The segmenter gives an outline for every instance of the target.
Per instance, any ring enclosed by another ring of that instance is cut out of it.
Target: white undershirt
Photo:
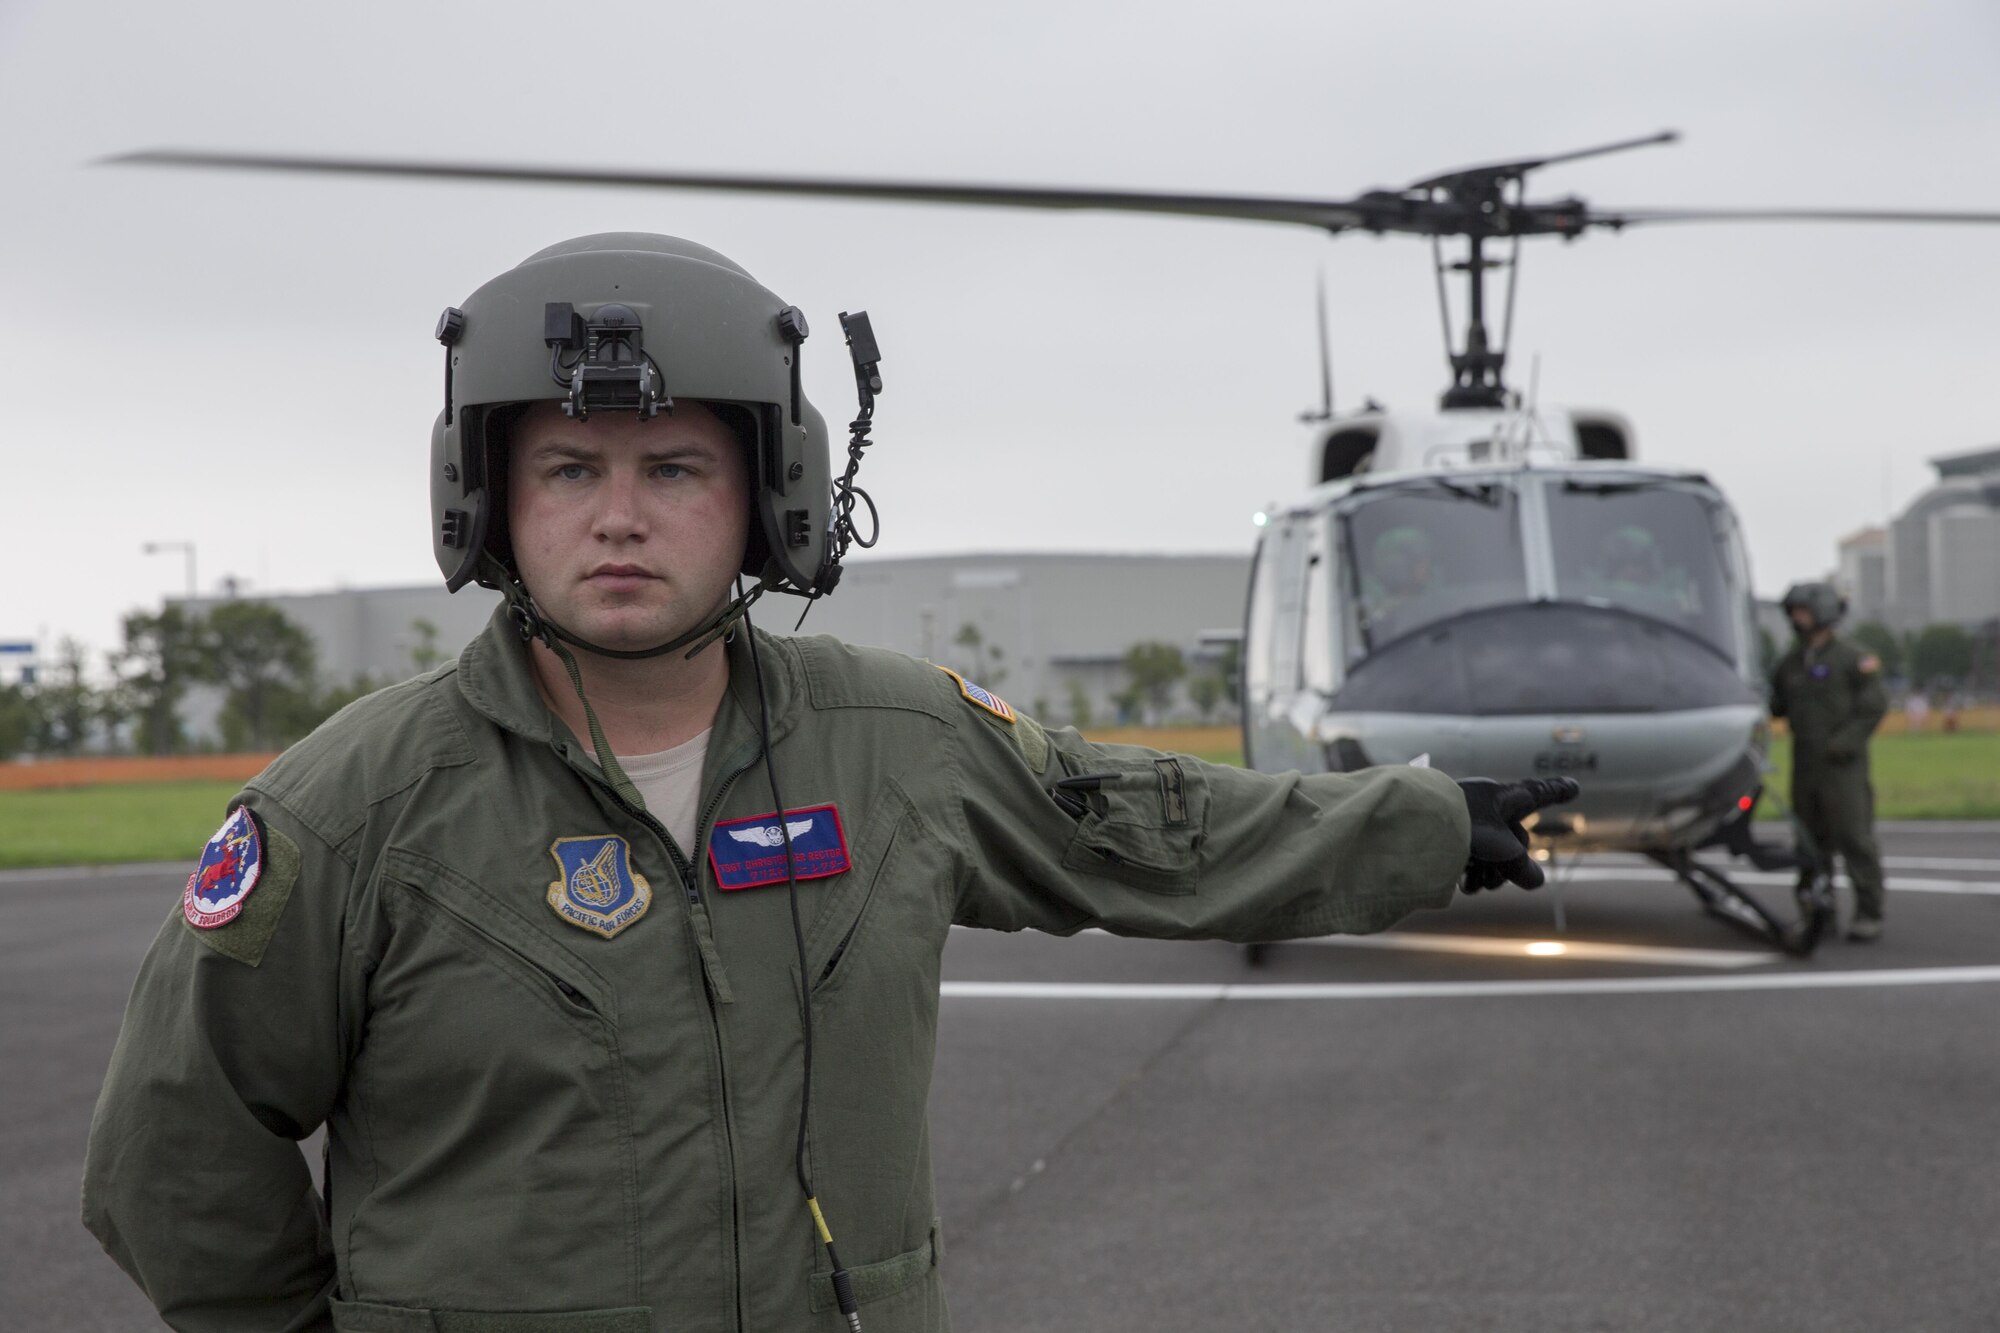
[[[650,754],[617,757],[618,762],[640,794],[649,813],[662,824],[683,852],[692,858],[698,855],[692,844],[695,837],[702,770],[712,728],[675,747]]]

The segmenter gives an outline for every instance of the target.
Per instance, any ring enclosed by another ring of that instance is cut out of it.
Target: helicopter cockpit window
[[[1503,482],[1469,483],[1433,477],[1429,484],[1391,487],[1366,497],[1346,513],[1343,554],[1354,575],[1345,590],[1353,600],[1355,633],[1351,656],[1358,656],[1430,624],[1467,611],[1527,600],[1526,578],[1515,491]]]
[[[1559,599],[1620,608],[1660,620],[1700,637],[1733,659],[1735,652],[1729,580],[1721,560],[1725,540],[1715,526],[1710,506],[1694,491],[1661,485],[1584,484],[1573,482],[1549,486],[1550,535]]]

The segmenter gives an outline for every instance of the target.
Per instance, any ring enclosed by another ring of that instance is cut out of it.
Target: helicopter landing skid
[[[1648,853],[1654,861],[1671,871],[1692,890],[1707,912],[1794,957],[1810,957],[1834,917],[1832,897],[1822,876],[1814,875],[1810,884],[1796,893],[1801,913],[1798,921],[1786,925],[1721,872],[1696,860],[1686,851]]]

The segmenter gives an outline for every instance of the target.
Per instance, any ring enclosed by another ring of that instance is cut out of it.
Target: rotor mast
[[[1414,183],[1405,194],[1423,205],[1422,214],[1435,241],[1449,235],[1465,238],[1464,257],[1447,265],[1435,248],[1447,357],[1454,380],[1439,398],[1442,410],[1505,407],[1510,396],[1503,377],[1511,338],[1521,236],[1552,233],[1571,240],[1594,220],[1580,199],[1533,205],[1525,203],[1525,177],[1538,167],[1675,141],[1677,132],[1666,132],[1546,157],[1466,168]],[[1448,303],[1442,300],[1446,269],[1466,276],[1467,313],[1463,347],[1453,351]],[[1509,269],[1502,339],[1496,344],[1487,326],[1486,277],[1490,269]],[[1501,238],[1514,242],[1507,259],[1488,259],[1487,243]]]

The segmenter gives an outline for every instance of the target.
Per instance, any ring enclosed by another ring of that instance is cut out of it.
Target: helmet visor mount
[[[579,313],[572,302],[548,302],[544,314],[544,340],[550,349],[551,378],[568,392],[561,409],[573,419],[586,419],[591,410],[634,410],[643,419],[653,419],[663,406],[671,412],[672,398],[663,396],[664,375],[651,355],[645,351],[643,323],[637,311],[623,303],[607,302],[588,315]]]

